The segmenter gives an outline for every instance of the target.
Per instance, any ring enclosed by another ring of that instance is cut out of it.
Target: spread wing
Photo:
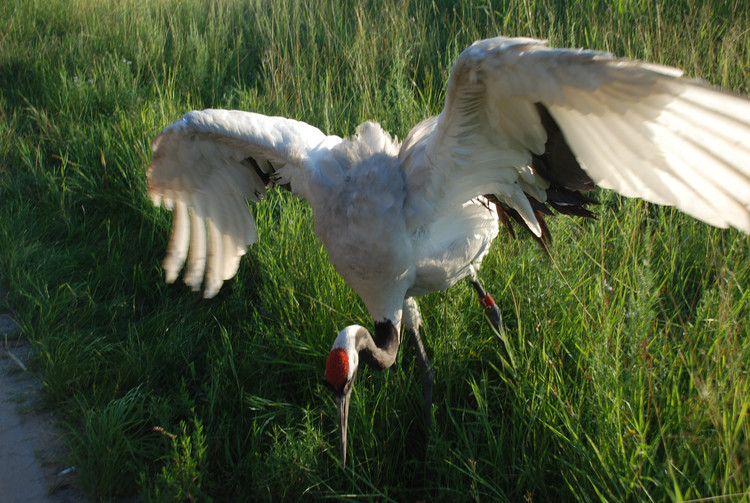
[[[163,130],[154,140],[152,159],[148,171],[148,190],[156,206],[163,205],[174,212],[172,228],[167,255],[163,264],[168,282],[174,282],[187,259],[187,270],[183,280],[197,291],[205,279],[204,296],[208,298],[216,294],[224,281],[233,277],[248,246],[257,240],[256,224],[245,200],[260,202],[274,183],[290,184],[293,191],[304,194],[305,179],[317,155],[340,141],[338,137],[329,137],[313,126],[293,120],[239,111],[219,110],[192,111]]]
[[[519,213],[532,232],[539,237],[543,231],[534,213],[535,201],[543,201],[557,188],[570,192],[593,188],[592,182],[628,196],[675,207],[697,218],[718,227],[735,227],[750,234],[750,99],[712,88],[698,81],[683,79],[678,69],[622,59],[597,51],[548,48],[541,40],[496,38],[477,42],[460,54],[448,81],[445,107],[440,115],[417,126],[404,143],[404,149],[422,150],[425,163],[414,163],[411,174],[423,188],[423,205],[453,203],[483,194],[494,194],[501,203]]]

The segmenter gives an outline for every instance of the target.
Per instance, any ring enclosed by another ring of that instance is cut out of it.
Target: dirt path
[[[25,368],[32,348],[20,335],[19,328],[9,313],[0,312],[0,501],[10,503],[66,503],[83,501],[67,484],[68,477],[59,473],[65,468],[55,461],[55,455],[60,449],[60,441],[54,429],[54,422],[49,415],[39,412],[36,406],[40,386],[35,376]],[[6,297],[0,287],[0,300]]]

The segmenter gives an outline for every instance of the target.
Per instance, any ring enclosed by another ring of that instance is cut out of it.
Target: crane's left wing
[[[712,88],[698,81],[683,79],[678,69],[612,57],[608,52],[549,48],[540,40],[501,37],[477,42],[463,52],[455,64],[448,81],[445,106],[440,116],[416,126],[402,147],[404,164],[409,168],[409,148],[418,153],[421,144],[424,163],[411,163],[422,174],[412,173],[410,180],[418,180],[425,198],[434,205],[464,201],[481,194],[490,194],[518,213],[537,237],[543,233],[532,206],[548,198],[551,187],[574,191],[593,188],[593,183],[631,197],[638,197],[660,204],[671,205],[718,228],[732,226],[750,234],[750,99]]]
[[[195,290],[199,289],[205,278],[204,297],[214,297],[224,281],[233,277],[248,246],[257,240],[256,224],[245,200],[260,202],[273,184],[290,184],[293,192],[304,195],[304,186],[317,156],[342,140],[337,137],[327,136],[318,129],[305,123],[279,117],[271,117],[248,112],[228,110],[204,110],[190,112],[163,130],[154,140],[152,146],[153,153],[147,176],[149,193],[156,206],[163,205],[174,213],[168,252],[163,264],[168,282],[175,281],[187,258],[187,268],[184,281]]]

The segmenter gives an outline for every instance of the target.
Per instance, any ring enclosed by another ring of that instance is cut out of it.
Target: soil
[[[0,310],[0,500],[9,503],[62,503],[83,502],[84,500],[70,485],[74,469],[65,466],[60,461],[63,444],[56,430],[53,416],[40,409],[40,382],[28,368],[32,347],[24,337],[12,314]],[[0,301],[7,296],[0,286]]]

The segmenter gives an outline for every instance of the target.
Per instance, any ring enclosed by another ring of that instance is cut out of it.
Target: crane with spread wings
[[[345,462],[349,401],[360,360],[379,370],[394,364],[404,328],[415,345],[423,373],[426,416],[429,423],[433,382],[432,369],[419,334],[421,320],[415,297],[448,288],[463,278],[471,279],[491,321],[502,331],[500,311],[478,281],[476,272],[503,223],[518,222],[543,244],[550,236],[543,216],[553,209],[564,214],[592,216],[586,206],[594,201],[581,193],[598,186],[663,205],[671,205],[711,225],[750,232],[750,100],[686,78],[674,68],[617,58],[598,51],[550,48],[536,39],[499,37],[476,42],[461,53],[448,79],[444,111],[417,124],[401,144],[374,122],[362,123],[350,139],[328,136],[307,123],[241,111],[216,110],[192,111],[162,131],[154,141],[147,185],[154,202],[175,212],[165,267],[167,282],[175,281],[186,262],[185,283],[211,297],[237,272],[240,258],[258,236],[247,201],[260,202],[273,185],[285,186],[312,206],[316,234],[326,248],[336,270],[363,301],[374,321],[374,337],[364,326],[348,326],[340,332],[326,361],[326,378],[337,396],[342,466]]]

